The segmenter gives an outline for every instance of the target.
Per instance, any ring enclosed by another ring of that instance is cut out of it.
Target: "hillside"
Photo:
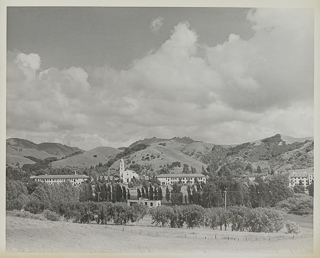
[[[25,164],[34,164],[35,162],[27,157],[31,157],[43,160],[49,157],[53,157],[60,158],[83,152],[83,151],[76,147],[71,147],[57,143],[45,143],[37,144],[27,140],[23,139],[14,138],[6,139],[6,161],[7,165],[21,167]]]
[[[76,147],[71,147],[58,143],[51,143],[45,142],[47,143],[42,143],[37,145],[38,149],[46,152],[50,154],[55,156],[62,157],[70,155],[76,152],[83,152],[83,151]]]
[[[98,165],[100,163],[104,164],[108,162],[114,155],[121,152],[121,150],[109,147],[97,147],[97,148],[84,152],[78,155],[72,156],[67,158],[52,162],[51,165],[53,168],[72,167],[82,168],[94,166]]]
[[[262,172],[279,171],[312,167],[314,162],[314,142],[312,137],[298,139],[284,135],[277,134],[270,137],[252,142],[248,142],[236,145],[219,145],[197,141],[191,139],[187,137],[175,137],[170,139],[148,138],[135,142],[128,147],[118,149],[107,147],[99,147],[89,151],[84,152],[77,148],[55,143],[46,143],[36,144],[26,140],[14,138],[7,140],[7,164],[11,166],[21,166],[27,164],[34,164],[34,158],[43,160],[49,157],[55,157],[59,160],[50,163],[51,168],[62,168],[66,167],[73,168],[85,168],[94,167],[99,164],[105,165],[114,171],[119,170],[119,159],[124,157],[126,167],[135,170],[140,173],[148,174],[153,173],[181,173],[183,169],[183,165],[187,164],[190,170],[195,168],[198,173],[202,173],[202,167],[206,168],[209,166],[212,171],[217,171],[225,165],[229,166],[230,169],[238,171],[239,173],[252,172],[260,167]]]
[[[147,148],[136,152],[124,158],[126,167],[133,166],[138,166],[142,167],[142,171],[148,174],[148,172],[155,172],[168,167],[171,173],[181,173],[183,168],[183,164],[188,164],[189,168],[194,167],[199,174],[202,170],[202,166],[206,166],[205,164],[185,154],[178,150],[184,146],[179,143],[172,144],[172,142],[165,146],[154,143],[151,143]],[[111,165],[111,170],[117,170],[119,167],[119,161]],[[180,167],[176,166],[171,167],[172,163],[176,163],[180,163]]]
[[[169,139],[162,139],[154,137],[152,138],[145,138],[144,140],[140,140],[133,143],[128,147],[131,147],[140,144],[150,145],[152,144],[163,143],[161,144],[168,143],[172,143],[186,145],[190,144],[194,142],[196,142],[195,141],[188,137],[184,137],[180,138],[181,137],[176,137]]]
[[[191,156],[207,164],[216,164],[217,169],[225,164],[236,163],[245,166],[250,163],[255,170],[259,165],[263,169],[270,170],[278,170],[283,171],[287,169],[293,169],[313,167],[313,153],[314,143],[313,138],[307,138],[297,139],[287,136],[277,135],[260,140],[231,146],[219,145],[213,145],[210,151],[211,144],[191,144],[185,147],[182,151],[186,154]]]

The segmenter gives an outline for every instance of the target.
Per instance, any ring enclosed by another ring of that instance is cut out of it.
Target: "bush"
[[[42,202],[37,200],[33,200],[31,201],[25,205],[24,209],[29,212],[34,214],[38,214],[43,212],[45,208],[45,204]]]
[[[250,232],[272,232],[276,231],[277,232],[281,229],[283,228],[283,213],[274,209],[270,208],[257,208],[253,209],[249,209],[246,218],[247,221],[246,224]]]
[[[173,216],[174,216],[173,208],[165,206],[158,206],[158,207],[150,209],[149,213],[150,213],[152,220],[152,224],[156,223],[156,226],[161,223],[161,226],[164,226],[169,223],[172,217]]]
[[[255,208],[253,209],[242,206],[231,206],[226,210],[222,208],[214,208],[206,209],[204,219],[204,225],[213,229],[220,227],[221,231],[223,225],[226,228],[230,223],[232,231],[242,231],[246,230],[250,232],[277,232],[283,228],[283,212],[272,208]]]
[[[148,207],[144,205],[135,204],[135,205],[129,207],[129,211],[130,217],[131,222],[137,222],[143,218],[147,213],[148,211]]]
[[[228,208],[228,209],[230,220],[232,231],[236,230],[237,231],[242,231],[245,229],[246,219],[246,213],[248,212],[248,208],[243,206],[232,206]]]
[[[23,208],[32,198],[28,195],[22,194],[18,197],[12,200],[7,200],[6,205],[6,210],[19,210]]]
[[[193,205],[188,205],[183,207],[182,211],[184,220],[185,221],[188,228],[199,227],[200,227],[200,225],[203,221],[205,210],[204,208],[198,205],[192,204]]]
[[[118,202],[113,205],[113,220],[115,224],[120,225],[126,225],[130,218],[129,208],[126,203],[122,203]]]
[[[58,214],[47,209],[43,211],[42,214],[47,220],[55,221],[59,221],[60,217]]]
[[[174,206],[173,209],[173,213],[170,214],[170,227],[175,228],[182,228],[184,224],[185,220],[184,212],[185,208],[184,206]]]
[[[298,215],[312,214],[313,212],[313,197],[309,196],[305,194],[295,194],[295,196],[293,197],[289,197],[289,198],[278,203],[277,202],[276,208],[284,210],[288,212],[288,213],[292,213]]]
[[[287,229],[286,233],[291,233],[298,234],[300,231],[299,225],[296,222],[292,221],[287,221],[285,225],[286,229]]]

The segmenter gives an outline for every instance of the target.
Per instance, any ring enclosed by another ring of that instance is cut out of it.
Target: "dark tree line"
[[[142,186],[140,190],[140,188],[137,188],[137,198],[145,198],[151,200],[162,200],[163,198],[162,190],[160,186],[156,186],[154,187],[151,183],[149,187],[146,185]]]
[[[222,207],[226,204],[228,206],[239,206],[241,205],[249,207],[274,207],[279,202],[294,196],[293,190],[288,187],[288,177],[284,174],[269,175],[268,177],[264,178],[260,176],[257,176],[254,181],[244,180],[234,177],[230,170],[226,170],[222,173],[209,181],[205,184],[201,182],[195,181],[194,185],[187,185],[187,193],[183,196],[181,189],[181,184],[173,184],[171,192],[167,186],[166,191],[166,200],[176,205],[185,204],[196,204],[206,208],[215,207]]]

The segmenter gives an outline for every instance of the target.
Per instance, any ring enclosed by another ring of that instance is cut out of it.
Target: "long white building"
[[[296,186],[297,185],[301,185],[301,184],[305,187],[306,187],[311,184],[314,179],[314,168],[312,167],[310,168],[302,169],[290,170],[289,173],[289,186],[292,187]]]
[[[175,183],[179,183],[181,180],[181,183],[185,184],[189,182],[192,184],[194,184],[196,180],[200,183],[201,182],[206,183],[206,177],[202,174],[160,174],[162,175],[158,175],[157,178],[161,183],[161,185],[170,185]]]
[[[69,181],[73,186],[78,186],[82,183],[90,178],[89,176],[84,175],[80,175],[74,174],[76,175],[47,175],[31,176],[30,178],[36,181],[46,183],[50,185],[57,183],[61,183]]]

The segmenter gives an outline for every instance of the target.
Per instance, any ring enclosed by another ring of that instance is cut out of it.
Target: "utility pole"
[[[224,193],[225,199],[225,210],[226,208],[226,202],[227,198],[226,200],[227,190],[225,189],[224,191],[225,195]]]

